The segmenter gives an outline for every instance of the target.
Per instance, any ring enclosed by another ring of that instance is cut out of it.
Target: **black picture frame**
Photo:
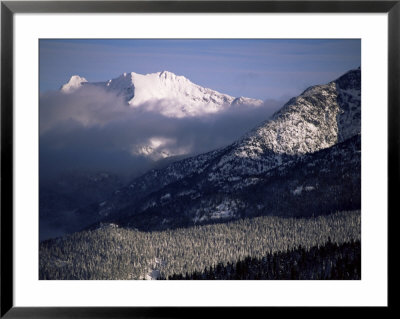
[[[31,308],[15,307],[13,303],[13,137],[13,17],[15,13],[92,13],[147,12],[178,13],[203,12],[207,13],[220,12],[239,12],[254,13],[258,12],[281,13],[305,12],[312,13],[388,13],[388,108],[389,113],[388,124],[388,235],[388,266],[391,261],[389,253],[392,248],[389,241],[393,233],[389,227],[394,227],[392,220],[395,213],[399,184],[399,175],[400,111],[400,1],[341,1],[1,1],[1,221],[1,317],[10,318],[165,318],[186,318],[210,315],[225,317],[228,310],[236,315],[249,317],[249,311],[267,311],[262,308],[238,308],[232,309],[201,307],[203,308],[181,307],[153,308],[135,307],[58,307],[35,307]],[[279,310],[290,311],[298,316],[311,309],[304,307],[291,307]],[[393,296],[389,289],[388,307],[379,308],[379,312],[391,310]],[[347,315],[359,315],[359,309],[346,308]],[[331,314],[335,314],[339,309],[332,307]],[[390,287],[390,279],[387,286]]]

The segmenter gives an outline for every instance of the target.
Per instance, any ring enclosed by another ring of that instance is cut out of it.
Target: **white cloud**
[[[40,96],[40,163],[51,175],[68,168],[90,169],[94,167],[112,170],[143,170],[149,168],[149,162],[171,156],[202,153],[229,144],[270,116],[283,103],[275,101],[270,101],[259,107],[242,105],[238,107],[232,107],[215,114],[207,114],[200,117],[172,118],[159,113],[158,109],[146,104],[131,109],[122,98],[97,87],[76,91],[72,94],[63,94],[59,92],[49,92]],[[161,101],[161,103],[170,103],[170,101]]]

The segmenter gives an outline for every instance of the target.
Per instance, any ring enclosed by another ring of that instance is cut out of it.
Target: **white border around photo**
[[[251,306],[387,306],[387,153],[388,149],[387,64],[388,49],[387,32],[387,14],[226,14],[16,14],[14,34],[14,103],[14,266],[14,305],[18,307],[33,306]],[[38,280],[38,109],[39,84],[38,79],[38,43],[40,38],[290,38],[356,38],[362,41],[362,222],[362,279],[358,281],[42,281]]]

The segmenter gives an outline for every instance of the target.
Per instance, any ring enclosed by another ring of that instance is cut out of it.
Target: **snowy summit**
[[[75,90],[81,88],[83,84],[103,87],[107,90],[115,93],[119,96],[123,97],[130,107],[135,108],[143,108],[147,110],[159,112],[165,116],[180,118],[190,116],[200,116],[206,114],[216,113],[229,107],[238,105],[259,106],[263,104],[263,101],[255,99],[243,97],[235,97],[195,84],[185,77],[177,75],[168,71],[163,71],[144,75],[133,72],[129,73],[124,73],[118,77],[104,82],[91,83],[78,76],[73,76],[67,84],[63,85],[61,91],[65,93],[71,93]]]
[[[89,82],[86,79],[77,75],[73,75],[68,82],[61,87],[61,91],[64,93],[70,93],[74,91],[82,86],[82,82],[83,83]]]

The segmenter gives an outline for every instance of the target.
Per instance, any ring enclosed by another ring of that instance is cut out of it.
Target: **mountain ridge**
[[[72,76],[68,83],[64,84],[61,89],[62,93],[70,94],[79,89],[89,86],[101,87],[107,91],[115,93],[118,96],[122,96],[126,103],[133,108],[144,108],[148,110],[155,110],[167,117],[180,118],[190,116],[200,116],[206,114],[210,114],[217,113],[231,107],[235,107],[243,105],[257,107],[262,105],[263,101],[256,99],[245,97],[235,97],[195,84],[185,77],[168,71],[156,72],[158,73],[141,74],[133,72],[128,73],[124,73],[118,77],[104,82],[88,82],[86,79],[76,75]]]

